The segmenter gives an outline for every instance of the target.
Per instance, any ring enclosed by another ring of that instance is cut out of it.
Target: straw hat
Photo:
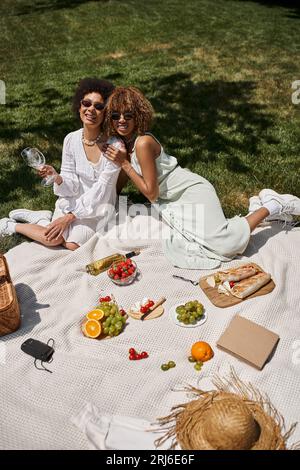
[[[205,392],[191,387],[185,389],[199,397],[187,403],[172,408],[173,413],[165,418],[161,418],[157,421],[162,426],[168,425],[166,434],[155,442],[157,447],[171,438],[173,438],[171,448],[173,449],[179,444],[182,450],[286,450],[286,442],[294,430],[296,423],[283,435],[283,431],[285,427],[283,418],[272,405],[268,397],[264,396],[250,384],[245,384],[240,381],[232,369],[229,381],[223,382],[220,378],[216,378],[214,382],[219,390]],[[297,448],[300,444],[295,444],[292,448]],[[238,392],[233,394],[232,389]],[[173,426],[169,427],[171,422]]]

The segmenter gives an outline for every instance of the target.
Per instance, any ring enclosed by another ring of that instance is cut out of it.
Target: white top
[[[178,163],[177,159],[173,156],[169,155],[165,152],[163,147],[157,139],[150,133],[146,133],[146,135],[149,135],[155,139],[160,146],[161,150],[159,156],[155,159],[158,181],[159,185],[165,177],[172,171],[177,167]],[[135,141],[131,156],[131,163],[136,172],[140,175],[142,175],[141,167],[140,166],[136,154],[136,145],[137,141],[140,136],[138,136]]]
[[[118,176],[120,171],[120,167],[106,158],[102,152],[99,161],[93,165],[87,158],[82,140],[83,129],[69,133],[64,140],[62,156],[62,161],[60,174],[63,180],[61,184],[54,184],[54,194],[60,197],[58,205],[63,213],[71,212],[79,219],[99,217],[105,215],[108,205],[115,206],[116,200],[116,187]],[[122,141],[115,137],[111,137],[108,142],[118,148],[122,147]]]
[[[145,134],[151,136],[159,143],[161,150],[159,155],[155,160],[159,189],[159,196],[157,202],[162,201],[175,201],[182,193],[184,191],[191,186],[198,183],[209,183],[199,175],[191,172],[191,170],[180,167],[176,158],[166,153],[163,147],[157,139],[150,132]],[[136,151],[136,144],[139,137],[137,137],[131,155],[131,162],[132,166],[137,173],[142,176],[142,171],[137,158]]]

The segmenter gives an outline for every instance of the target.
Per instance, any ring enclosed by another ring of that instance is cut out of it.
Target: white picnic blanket
[[[240,259],[255,261],[271,274],[276,284],[275,290],[268,295],[248,300],[231,308],[221,309],[214,307],[199,288],[171,277],[176,273],[196,280],[209,271],[187,271],[174,268],[163,256],[160,240],[141,239],[150,220],[156,236],[160,227],[158,222],[145,216],[140,215],[128,220],[129,233],[121,232],[121,239],[116,239],[113,232],[100,239],[97,235],[77,251],[71,252],[60,248],[48,249],[36,243],[24,243],[7,252],[7,258],[21,305],[22,326],[19,331],[0,339],[0,449],[88,449],[88,439],[71,421],[87,402],[94,404],[104,414],[113,414],[152,421],[169,413],[172,406],[190,399],[184,393],[173,391],[184,383],[202,387],[202,379],[218,371],[223,375],[233,366],[242,380],[251,382],[263,392],[268,393],[274,405],[284,416],[288,427],[295,421],[300,421],[300,285],[300,228],[294,228],[285,233],[276,223],[271,227],[257,229],[246,252]],[[99,341],[86,338],[82,335],[79,325],[85,314],[97,304],[98,296],[114,293],[118,302],[126,309],[146,296],[155,300],[163,296],[167,298],[164,315],[156,320],[141,322],[129,318],[127,328],[116,338]],[[272,359],[261,372],[217,349],[215,343],[233,317],[238,313],[280,334],[280,342]],[[135,259],[142,276],[128,287],[114,286],[104,272],[95,278],[80,270],[88,263],[113,253],[130,251],[139,246],[143,252]],[[177,327],[167,313],[172,305],[199,298],[205,307],[209,318],[202,326],[195,328]],[[34,368],[33,359],[21,351],[20,346],[29,336],[45,342],[51,337],[55,340],[54,361],[48,366],[54,373],[40,372]],[[204,340],[210,343],[215,351],[215,357],[203,366],[202,372],[197,373],[187,359],[191,345],[197,340]],[[128,351],[130,347],[149,352],[149,358],[141,361],[128,361]],[[176,367],[165,372],[160,369],[161,364],[170,360],[176,361]],[[300,423],[290,441],[300,440]],[[236,266],[241,260],[235,260],[226,265]]]

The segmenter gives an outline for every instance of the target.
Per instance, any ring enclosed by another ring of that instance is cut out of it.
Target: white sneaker
[[[248,208],[249,213],[248,215],[252,214],[254,212],[259,209],[263,207],[262,201],[261,200],[259,196],[251,196],[249,200],[249,210]],[[283,221],[287,223],[293,221],[293,219],[292,215],[286,214],[276,214],[271,216],[271,215],[264,219],[267,222],[278,220],[279,220]]]
[[[29,223],[34,224],[38,224],[39,221],[44,220],[49,222],[47,223],[50,223],[52,216],[52,212],[47,210],[36,211],[25,209],[17,209],[10,212],[9,215],[10,218],[16,220],[14,221]]]
[[[1,219],[0,220],[0,236],[2,237],[7,235],[11,235],[15,233],[15,229],[16,223],[15,221],[9,218],[3,218]]]
[[[262,207],[262,203],[259,197],[260,196],[251,196],[249,200],[249,208],[248,210],[250,214],[254,212]]]
[[[300,215],[300,199],[294,195],[286,194],[281,195],[274,191],[270,189],[264,189],[258,194],[263,204],[272,200],[273,200],[281,205],[280,215]]]

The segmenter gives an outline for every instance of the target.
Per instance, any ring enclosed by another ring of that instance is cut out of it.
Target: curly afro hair
[[[95,78],[84,78],[79,82],[74,95],[72,107],[73,111],[78,118],[79,116],[79,112],[81,104],[81,100],[89,93],[95,92],[100,94],[105,103],[115,88],[113,84],[107,80],[103,80]]]
[[[113,122],[111,118],[111,113],[114,112],[124,113],[129,111],[133,113],[136,127],[135,131],[138,135],[142,135],[149,130],[154,116],[154,110],[151,104],[138,88],[134,87],[116,87],[108,100],[106,109],[105,128],[108,135],[118,135],[113,125]]]

